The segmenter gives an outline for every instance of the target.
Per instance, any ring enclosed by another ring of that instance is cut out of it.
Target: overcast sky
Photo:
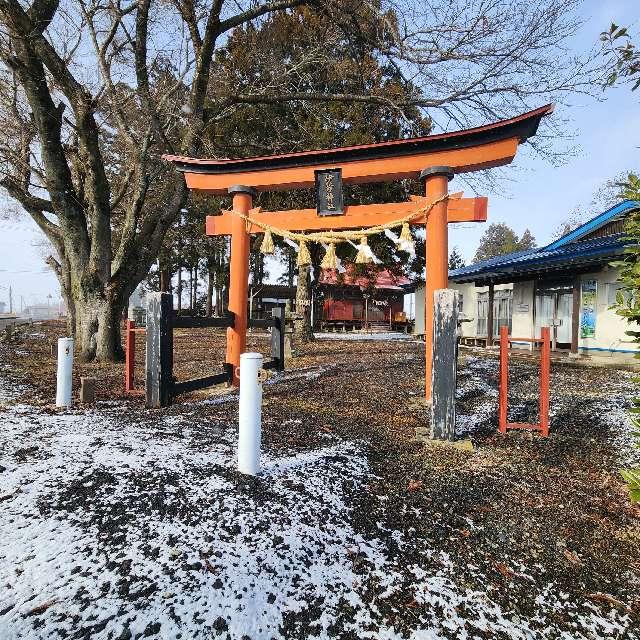
[[[609,179],[629,169],[640,170],[640,91],[633,95],[627,87],[606,92],[603,102],[580,96],[573,99],[572,104],[558,108],[559,116],[570,121],[568,129],[578,134],[574,142],[580,148],[559,167],[525,149],[519,152],[514,168],[508,171],[509,178],[498,192],[484,192],[489,198],[489,222],[506,222],[520,234],[529,227],[540,246],[548,243],[555,228],[577,206],[587,211],[595,192]],[[26,215],[16,220],[0,221],[0,301],[8,301],[8,286],[13,285],[14,303],[20,309],[20,295],[26,305],[45,300],[49,293],[58,301],[59,289],[55,276],[44,266],[40,233]],[[576,50],[586,51],[598,42],[599,33],[613,21],[623,25],[631,25],[635,34],[640,34],[640,11],[637,0],[585,0],[584,7],[586,22],[575,42]],[[458,245],[467,261],[472,258],[484,225],[452,225],[450,236],[450,246]],[[457,177],[450,186],[453,191],[465,189],[466,185]],[[9,202],[0,198],[0,207],[6,207]],[[570,146],[570,141],[559,145]],[[594,216],[598,209],[590,211]]]

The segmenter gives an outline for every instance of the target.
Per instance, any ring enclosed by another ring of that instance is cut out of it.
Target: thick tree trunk
[[[215,291],[215,299],[216,297],[215,306],[215,312],[216,316],[222,316],[224,312],[225,308],[224,290],[222,286],[216,286]]]
[[[162,266],[160,270],[160,292],[171,292],[171,276],[168,268]]]
[[[298,278],[296,292],[296,316],[294,322],[294,338],[298,341],[305,342],[313,339],[313,334],[310,321],[310,290],[309,285],[310,265],[298,266]]]
[[[295,274],[295,255],[290,251],[287,258],[287,285],[292,288],[294,284]]]
[[[76,351],[78,359],[84,362],[95,360],[102,362],[120,360],[124,357],[121,341],[121,321],[124,308],[124,303],[118,298],[109,298],[93,295],[81,295],[79,300],[71,301],[75,311],[74,315]]]
[[[206,316],[211,318],[213,311],[213,305],[214,283],[214,275],[211,269],[209,269],[208,274],[207,286],[206,305]]]
[[[315,308],[315,295],[321,272],[321,264],[323,252],[319,244],[313,243],[310,249],[310,253],[312,264],[312,269],[313,277],[309,279],[309,297],[310,301],[314,301],[314,305],[310,305],[309,317],[310,315],[310,329],[312,333],[316,328],[316,323],[315,318],[318,314],[318,309]]]

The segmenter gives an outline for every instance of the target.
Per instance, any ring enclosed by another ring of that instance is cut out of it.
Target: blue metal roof
[[[604,212],[570,233],[546,246],[499,256],[449,272],[449,278],[455,282],[484,281],[488,280],[507,282],[511,279],[521,279],[527,276],[533,277],[537,273],[551,271],[563,271],[600,265],[609,261],[622,253],[626,244],[623,233],[581,241],[581,238],[595,231],[620,215],[640,206],[639,202],[627,200]]]
[[[577,241],[581,238],[595,231],[612,220],[632,209],[640,207],[640,203],[633,200],[625,200],[593,218],[557,240],[546,246],[545,249],[553,249]]]

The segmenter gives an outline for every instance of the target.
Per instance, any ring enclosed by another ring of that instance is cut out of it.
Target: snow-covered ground
[[[390,560],[389,541],[401,549],[407,541],[401,531],[390,531],[378,523],[379,534],[363,534],[354,524],[354,497],[375,482],[363,443],[338,440],[312,452],[263,455],[264,472],[258,481],[235,473],[236,433],[198,415],[186,404],[166,414],[131,409],[118,403],[103,403],[94,410],[57,413],[19,404],[7,407],[0,417],[0,640],[71,637],[100,640],[150,637],[163,639],[227,637],[232,639],[311,638],[411,638],[415,640],[482,637],[527,638],[587,638],[640,637],[631,627],[629,615],[611,608],[609,615],[596,606],[575,616],[575,634],[559,636],[551,626],[554,615],[571,615],[573,605],[550,583],[540,597],[538,614],[529,620],[502,608],[485,593],[468,588],[454,570],[453,558],[443,550],[422,547],[421,560],[402,567]],[[393,610],[410,617],[412,632],[403,636],[389,615]],[[15,395],[4,385],[6,397]],[[526,581],[526,567],[519,574]]]

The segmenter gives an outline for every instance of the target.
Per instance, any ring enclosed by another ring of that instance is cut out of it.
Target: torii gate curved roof
[[[379,143],[267,156],[233,159],[201,159],[172,155],[162,156],[184,173],[188,188],[226,195],[228,187],[240,184],[253,187],[261,191],[280,190],[313,187],[315,180],[315,170],[341,166],[344,183],[382,182],[417,177],[421,169],[439,165],[450,166],[455,172],[470,172],[509,164],[515,156],[518,145],[536,133],[541,119],[553,111],[554,105],[550,104],[513,118],[474,128],[453,132]]]

